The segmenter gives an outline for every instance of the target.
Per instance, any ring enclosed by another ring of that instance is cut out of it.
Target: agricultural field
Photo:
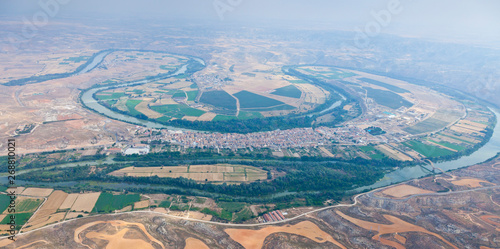
[[[294,98],[300,98],[302,94],[302,91],[297,88],[297,87],[293,85],[289,85],[289,86],[282,87],[274,90],[271,94],[276,95]]]
[[[201,110],[189,107],[189,106],[181,104],[176,104],[178,105],[162,105],[152,106],[151,109],[166,116],[176,118],[181,118],[185,116],[192,116],[199,117],[201,116],[206,112]]]
[[[459,119],[462,115],[462,114],[456,111],[450,110],[452,111],[444,110],[440,110],[429,118],[425,119],[424,121],[420,122],[413,126],[408,127],[403,130],[411,134],[418,134],[431,132],[439,130],[444,128],[450,124],[450,123],[455,121]]]
[[[411,140],[413,141],[409,141],[402,143],[405,145],[426,157],[436,157],[445,156],[453,154],[453,151],[448,150],[440,147],[428,144],[419,141]]]
[[[255,167],[241,165],[221,164],[217,164],[215,165],[192,165],[186,166],[152,167],[129,167],[114,171],[108,174],[115,176],[149,177],[152,176],[177,178],[182,177],[202,182],[233,182],[237,183],[244,182],[250,182],[258,180],[263,180],[267,179],[267,172]]]
[[[10,203],[10,197],[5,194],[0,194],[0,214],[4,212],[4,210],[6,210]]]
[[[397,109],[401,107],[406,107],[408,108],[413,106],[413,103],[410,102],[405,99],[399,95],[390,91],[381,90],[368,87],[364,87],[364,88],[367,92],[367,94],[368,98],[372,98],[373,99],[379,104],[388,107],[392,109]]]
[[[385,83],[375,80],[367,78],[359,78],[359,80],[363,81],[363,82],[382,87],[386,88],[386,89],[396,93],[409,93],[411,92],[407,90],[394,85],[389,84]]]
[[[36,188],[30,187],[30,188],[23,189],[25,190],[20,194],[28,196],[47,197],[52,193],[53,189],[43,188]]]
[[[401,248],[400,244],[396,242],[384,238],[380,238],[385,234],[404,233],[410,232],[414,232],[425,233],[434,236],[439,239],[453,248],[458,248],[441,236],[433,232],[431,232],[419,226],[409,223],[394,216],[388,215],[384,215],[384,218],[393,224],[389,225],[371,222],[351,217],[345,214],[340,211],[336,211],[337,214],[346,220],[356,225],[365,229],[370,229],[378,227],[378,233],[371,238],[374,240],[379,240],[383,244],[397,248]]]
[[[237,102],[235,98],[226,92],[221,90],[219,91],[209,91],[205,92],[201,95],[200,102],[208,104],[213,106],[222,108],[230,110],[236,110],[237,108]]]
[[[392,197],[397,198],[401,198],[413,195],[420,194],[433,193],[435,192],[431,191],[404,184],[400,185],[388,188],[383,191],[380,192],[383,194]]]
[[[16,212],[24,213],[25,212],[34,212],[39,206],[43,201],[43,199],[36,199],[24,197],[20,196],[22,197],[17,198],[16,201]]]
[[[233,94],[239,101],[241,110],[242,109],[248,109],[269,108],[281,105],[284,105],[284,103],[280,101],[273,99],[247,91],[242,91],[237,93]]]
[[[134,194],[116,195],[109,193],[104,192],[100,194],[99,198],[95,204],[93,208],[92,212],[103,213],[107,213],[111,212],[115,210],[119,210],[140,200],[140,194]]]
[[[265,239],[270,235],[276,233],[286,233],[299,235],[310,239],[316,242],[321,243],[330,242],[341,248],[347,248],[333,238],[327,233],[322,230],[316,225],[309,221],[304,221],[294,225],[280,226],[269,226],[257,230],[245,229],[226,229],[225,231],[233,240],[238,242],[245,248],[249,249],[258,248],[262,248]]]
[[[363,153],[372,159],[373,159],[377,160],[386,158],[386,156],[382,153],[377,150],[376,149],[374,146],[362,146],[358,147]]]
[[[32,212],[27,212],[25,213],[14,213],[15,217],[16,226],[16,230],[19,230],[30,218],[33,214]],[[6,215],[0,222],[0,234],[6,234],[6,232],[9,228],[9,226],[7,225],[10,221],[10,215]]]
[[[352,72],[346,71],[331,67],[313,66],[306,66],[304,67],[299,67],[300,71],[314,76],[320,78],[327,80],[340,80],[340,79],[352,77],[357,75],[358,74]],[[302,83],[306,83],[308,82],[304,82]]]
[[[99,192],[95,192],[93,193],[89,193],[79,194],[75,201],[73,203],[70,209],[71,211],[82,212],[91,212],[93,209],[101,193]],[[68,198],[73,198],[68,195],[67,199]]]

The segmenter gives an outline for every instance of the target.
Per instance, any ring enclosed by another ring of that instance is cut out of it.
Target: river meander
[[[106,116],[116,119],[145,126],[151,128],[157,128],[180,129],[163,125],[158,123],[143,120],[127,115],[115,112],[98,103],[92,96],[97,92],[112,88],[143,84],[148,83],[148,80],[139,80],[141,81],[130,82],[117,85],[92,88],[85,91],[81,96],[82,102],[89,108]],[[470,155],[462,157],[458,159],[444,162],[436,163],[435,166],[445,171],[452,170],[473,165],[484,161],[495,156],[500,150],[500,122],[497,122],[490,140],[482,147]],[[386,174],[382,179],[371,185],[358,188],[353,192],[358,192],[368,189],[381,187],[433,174],[431,166],[415,166],[413,167],[406,167],[397,169]],[[95,56],[90,64],[76,74],[88,72],[98,66],[111,51],[102,51]],[[87,164],[116,163],[109,158],[104,161],[91,161],[75,163],[68,163],[45,168],[48,169],[58,167],[74,167],[83,166]],[[18,184],[39,184],[52,187],[59,186],[68,186],[76,183],[74,182],[48,183],[28,182],[18,181]],[[185,73],[189,64],[186,64],[167,77],[172,77]],[[338,107],[345,98],[343,95],[341,100],[337,101],[330,107],[322,112]],[[122,187],[129,186],[138,187],[138,184],[115,183],[116,187]],[[201,64],[205,65],[204,61],[198,58],[192,58]],[[7,177],[1,175],[0,181],[5,182]],[[499,114],[496,110],[492,110],[498,120]],[[29,172],[29,169],[24,172]]]

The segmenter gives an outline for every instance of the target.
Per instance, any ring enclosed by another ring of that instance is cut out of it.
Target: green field
[[[435,143],[446,147],[452,149],[459,151],[461,151],[465,149],[465,147],[459,145],[444,141],[438,141],[440,142],[431,139],[427,139],[430,141]]]
[[[42,202],[42,200],[40,199],[26,199],[24,200],[18,204],[16,204],[16,212],[22,212],[31,211],[37,208]]]
[[[1,213],[6,210],[10,203],[10,197],[4,194],[0,194],[0,213]]]
[[[263,108],[249,108],[244,110],[249,111],[258,112],[271,111],[277,111],[290,110],[297,109],[294,107],[286,104],[282,104],[282,105],[275,106]]]
[[[128,108],[129,112],[132,116],[143,115],[142,113],[138,112],[135,108],[138,104],[142,102],[142,100],[134,100],[128,99],[126,103],[126,107]]]
[[[360,146],[359,149],[364,152],[376,151],[374,150],[376,150],[374,146]]]
[[[186,98],[186,95],[184,91],[180,90],[176,91],[172,96],[172,98]]]
[[[107,193],[103,192],[99,197],[94,207],[93,212],[103,212],[107,213],[111,212],[115,210],[119,210],[138,201],[140,201],[140,195],[138,194],[118,195],[114,195],[110,193]]]
[[[383,87],[391,91],[398,93],[410,93],[410,91],[401,88],[396,86],[385,83],[375,80],[367,78],[361,78],[358,80],[360,80],[367,83]]]
[[[162,114],[166,116],[177,118],[181,118],[185,116],[194,116],[198,117],[204,114],[206,112],[201,110],[200,110],[181,104],[176,104],[172,105],[167,105],[151,106],[151,109]]]
[[[198,93],[198,91],[187,91],[186,94],[187,92],[188,101],[193,101],[195,100]]]
[[[217,203],[219,207],[227,211],[232,213],[234,212],[238,212],[242,210],[245,207],[246,203],[240,202],[220,202],[218,203]]]
[[[96,93],[96,98],[99,100],[105,100],[120,99],[118,98],[122,97],[127,95],[123,92],[112,92],[114,93],[106,92],[102,92],[104,93],[97,94]],[[105,93],[112,94],[110,95],[101,95]]]
[[[254,217],[254,216],[250,208],[246,207],[239,212],[235,214],[236,216],[234,220],[235,222],[239,222],[248,220]]]
[[[264,117],[261,113],[257,112],[252,112],[240,111],[239,115],[238,116],[239,119],[249,119],[258,118],[262,118]]]
[[[413,135],[423,133],[435,131],[443,128],[450,123],[448,123],[448,122],[436,119],[431,117],[413,126],[404,128],[403,130]]]
[[[236,110],[236,99],[226,92],[221,90],[216,90],[218,91],[213,91],[203,92],[202,96],[200,98],[200,102],[208,104],[217,107],[219,107],[231,110]]]
[[[158,121],[163,122],[167,122],[171,120],[172,118],[171,117],[163,116],[162,117],[155,119]]]
[[[234,116],[224,115],[218,115],[214,117],[212,121],[223,121],[236,119],[238,118]]]
[[[293,85],[289,85],[289,86],[282,87],[274,90],[271,94],[276,95],[294,98],[300,98],[302,94],[302,93],[297,87]]]
[[[110,106],[111,106],[115,105],[118,101],[119,100],[106,100],[105,103]]]
[[[372,159],[376,159],[377,160],[387,157],[380,152],[373,146],[361,146],[357,148],[359,149]]]
[[[378,160],[380,160],[386,158],[386,156],[382,154],[370,154],[372,155],[368,155],[371,159]]]
[[[410,141],[402,143],[426,157],[433,157],[446,156],[455,153],[451,151],[446,149],[440,148],[436,146],[425,144],[421,142],[417,141]]]
[[[159,205],[159,207],[168,208],[170,207],[171,203],[170,201],[166,200],[162,201]]]
[[[410,107],[414,105],[399,95],[392,92],[383,90],[375,89],[367,87],[363,88],[366,89],[368,93],[368,97],[373,99],[379,104],[393,109],[397,109],[404,106],[405,107]]]
[[[15,213],[16,229],[17,230],[29,220],[33,213]],[[8,214],[1,222],[0,220],[0,224],[8,224],[10,221],[10,215],[12,214]]]
[[[285,104],[283,102],[273,99],[260,95],[244,90],[234,94],[235,97],[239,99],[240,104],[240,108],[244,109],[267,108]]]

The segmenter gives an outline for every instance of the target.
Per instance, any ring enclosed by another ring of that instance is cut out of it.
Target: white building
[[[129,155],[136,154],[143,155],[148,154],[150,150],[149,145],[142,147],[136,147],[128,148],[122,153],[125,155]]]

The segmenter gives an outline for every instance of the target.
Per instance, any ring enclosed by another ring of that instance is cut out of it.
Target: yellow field
[[[72,211],[91,212],[101,193],[100,192],[96,192],[94,193],[90,193],[80,194],[74,203],[71,209]]]
[[[155,247],[150,243],[154,243],[164,249],[164,245],[147,231],[144,225],[139,223],[131,223],[119,220],[115,220],[111,221],[97,221],[86,224],[76,229],[75,228],[74,238],[75,242],[85,247],[88,247],[84,241],[88,239],[92,241],[103,240],[108,242],[105,248],[108,249],[135,248],[154,249]],[[81,233],[98,224],[106,224],[105,229],[93,230],[81,236]],[[107,231],[113,231],[113,234],[108,234]],[[130,234],[133,236],[127,235],[125,234]]]
[[[470,142],[471,143],[478,143],[481,141],[472,138],[464,137],[462,136],[458,137],[450,133],[445,132],[442,134],[444,134],[453,138],[459,139]],[[459,141],[458,143],[460,143]]]
[[[194,116],[185,116],[181,118],[184,120],[193,121],[199,120],[198,119],[198,117]]]
[[[60,205],[59,209],[69,209],[71,208],[78,197],[79,194],[73,193],[71,194],[70,194],[65,198],[64,202]]]
[[[463,133],[470,134],[479,133],[475,130],[472,130],[459,125],[454,125],[450,127],[450,129],[459,133]]]
[[[147,99],[143,99],[143,101],[138,104],[135,108],[138,112],[140,112],[145,115],[149,118],[156,119],[162,117],[163,115],[157,112],[150,109],[149,109],[148,105],[152,99],[150,98],[145,98]]]
[[[179,82],[167,85],[163,88],[168,89],[179,89],[183,88],[188,87],[192,84],[193,84],[192,82],[182,81]]]
[[[48,196],[52,193],[53,189],[41,188],[26,188],[22,193],[22,195],[35,196],[40,197],[44,197]]]
[[[162,167],[128,167],[109,173],[110,175],[117,176],[150,177],[152,176],[176,178],[181,177],[192,179],[197,181],[218,182],[226,181],[243,182],[261,180],[267,179],[267,172],[263,170],[254,167],[239,165],[218,164],[216,165],[198,165],[184,166]]]
[[[141,209],[149,207],[149,200],[144,200],[142,201],[141,201],[134,203],[134,209]]]
[[[84,217],[89,215],[89,214],[81,212],[68,212],[65,218],[66,220],[69,219],[76,218],[80,215],[84,216]]]
[[[128,112],[128,109],[126,105],[127,99],[128,98],[120,98],[115,105],[116,108],[122,111]]]
[[[50,224],[61,221],[64,217],[65,215],[66,214],[63,212],[52,214],[51,215],[37,218],[32,221],[31,219],[30,222],[26,224],[25,231],[28,231],[36,229]]]
[[[399,185],[385,189],[385,190],[381,192],[386,195],[398,198],[400,198],[408,196],[417,194],[434,193],[433,191],[430,191],[419,188],[412,186],[404,184],[401,185]]]
[[[56,213],[61,204],[62,204],[68,195],[68,194],[62,191],[58,190],[56,190],[51,194],[35,215],[31,218],[29,223],[38,223],[38,220],[42,220],[46,219],[46,217]]]
[[[199,121],[212,121],[214,117],[218,115],[217,114],[209,112],[203,114],[196,119]]]
[[[324,147],[319,147],[319,149],[329,157],[335,157],[335,155],[333,154]]]
[[[377,149],[386,155],[394,159],[404,161],[412,161],[414,160],[410,157],[400,152],[395,150],[388,146],[383,144],[375,146]]]
[[[212,215],[210,215],[195,211],[189,211],[188,215],[188,219],[189,218],[200,220],[210,221],[212,219]]]
[[[479,132],[485,129],[485,128],[475,126],[467,124],[461,121],[459,122],[454,126],[456,126],[461,128],[468,129],[474,131]]]
[[[320,104],[324,103],[329,95],[327,92],[320,88],[316,86],[309,84],[296,84],[295,86],[305,93],[304,101],[316,104]]]
[[[327,233],[322,230],[315,224],[309,221],[303,221],[295,225],[275,226],[269,226],[258,230],[242,229],[226,229],[224,230],[231,238],[239,243],[246,249],[258,249],[262,248],[264,242],[267,237],[272,234],[277,233],[286,233],[295,234],[306,237],[316,242],[321,243],[328,241],[336,245],[341,248],[347,248],[334,239]]]
[[[467,120],[462,120],[458,123],[460,123],[471,126],[475,127],[479,129],[483,129],[483,130],[487,128],[488,126],[489,125],[478,123],[473,121]]]
[[[455,185],[462,186],[467,186],[473,188],[475,188],[482,187],[481,183],[491,183],[485,180],[477,179],[471,178],[473,179],[463,179],[450,182]]]
[[[209,248],[205,243],[200,240],[193,238],[187,238],[185,242],[186,244],[187,245],[183,248],[186,249],[209,249]]]

